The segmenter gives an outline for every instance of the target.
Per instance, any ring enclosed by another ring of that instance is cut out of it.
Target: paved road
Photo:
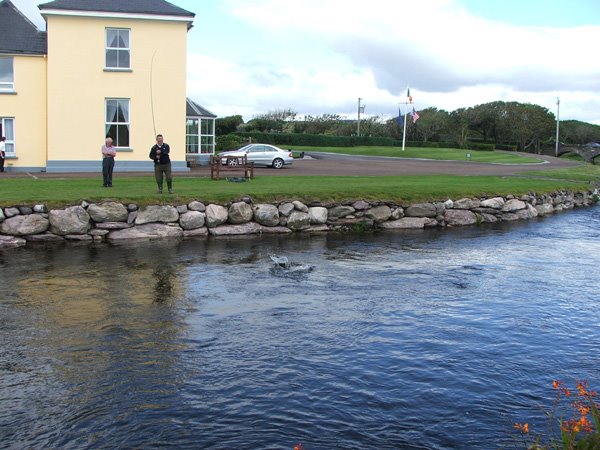
[[[453,175],[514,175],[533,170],[542,170],[558,168],[573,167],[581,164],[574,161],[547,156],[537,155],[545,162],[538,164],[507,165],[503,164],[487,164],[464,161],[444,161],[394,158],[373,156],[357,156],[309,152],[310,158],[294,161],[293,165],[280,170],[269,168],[255,168],[255,175],[286,176],[379,176],[406,175],[434,175],[438,174]],[[30,175],[21,173],[3,173],[0,177],[28,177],[32,175],[37,177],[45,178],[87,177],[96,175],[94,173],[72,174],[56,174],[34,173]],[[195,168],[189,173],[178,173],[174,176],[210,176],[210,168],[205,166]],[[149,175],[147,173],[127,173],[127,176]],[[232,176],[238,172],[231,172]]]

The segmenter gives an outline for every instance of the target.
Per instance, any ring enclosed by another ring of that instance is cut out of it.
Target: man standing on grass
[[[5,171],[4,167],[5,161],[5,142],[6,138],[2,136],[0,136],[0,172],[4,172]]]
[[[102,146],[102,151],[103,161],[102,165],[103,175],[103,187],[112,187],[112,178],[114,166],[114,159],[116,155],[116,151],[112,144],[113,144],[113,139],[109,136],[106,137],[105,145]]]
[[[168,144],[164,142],[163,136],[160,134],[156,136],[156,144],[151,149],[149,157],[154,160],[155,177],[158,188],[158,193],[162,193],[163,189],[163,174],[167,181],[168,193],[172,195],[172,186],[171,163],[169,155],[170,151],[170,148]]]

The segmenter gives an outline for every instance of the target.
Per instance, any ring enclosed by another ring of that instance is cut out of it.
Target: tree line
[[[556,117],[550,110],[538,105],[527,103],[495,101],[466,108],[460,108],[451,112],[432,107],[419,111],[419,119],[414,122],[410,114],[406,118],[406,140],[414,142],[454,142],[460,147],[466,147],[469,142],[490,143],[509,147],[517,150],[538,153],[545,147],[555,146],[556,128]],[[308,115],[300,118],[297,112],[289,109],[271,111],[257,115],[246,123],[240,115],[224,117],[216,120],[216,135],[223,136],[238,132],[257,132],[326,135],[333,136],[356,136],[357,126],[356,120],[346,119],[337,114]],[[574,120],[560,121],[560,139],[562,144],[585,144],[591,142],[600,142],[600,126]],[[361,120],[360,128],[361,136],[384,137],[402,140],[403,127],[397,117],[390,119],[385,119],[379,116],[372,116]]]

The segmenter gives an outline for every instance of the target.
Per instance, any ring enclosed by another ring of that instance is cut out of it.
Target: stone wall
[[[152,239],[306,232],[318,232],[373,229],[390,230],[436,227],[450,227],[529,219],[576,207],[589,206],[597,202],[599,197],[596,190],[576,193],[564,191],[538,196],[534,194],[487,198],[468,198],[438,202],[401,205],[389,202],[369,202],[362,200],[337,204],[304,204],[298,201],[286,201],[272,204],[254,203],[249,197],[226,205],[209,204],[193,201],[186,205],[154,205],[143,207],[112,202],[90,204],[86,202],[62,209],[50,210],[44,205],[6,207],[0,209],[0,248],[22,247],[28,242],[61,242],[65,241],[94,242],[115,242],[137,239]]]

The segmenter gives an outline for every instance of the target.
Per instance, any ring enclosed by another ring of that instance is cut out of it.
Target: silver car
[[[283,168],[286,165],[291,165],[293,162],[293,156],[291,151],[286,151],[272,145],[256,143],[258,144],[249,144],[237,150],[222,152],[217,155],[223,157],[222,165],[235,165],[239,162],[235,159],[227,159],[228,156],[233,157],[240,157],[247,155],[248,162],[254,162],[255,165],[268,166],[279,169]]]

